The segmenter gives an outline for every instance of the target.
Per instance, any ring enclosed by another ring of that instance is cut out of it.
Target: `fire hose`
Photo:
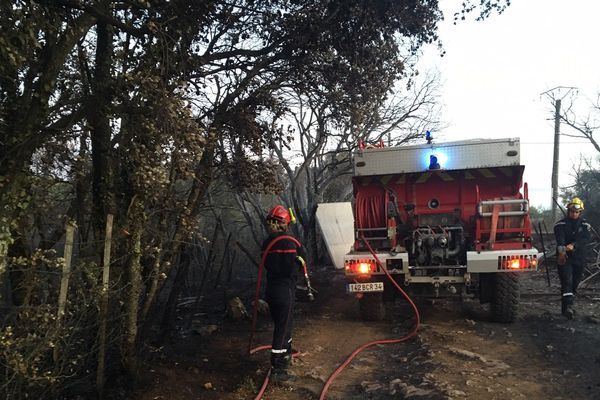
[[[267,256],[271,248],[278,242],[285,239],[290,240],[300,247],[301,245],[297,239],[289,235],[283,235],[275,238],[268,244],[263,253],[258,269],[257,278],[257,282],[254,300],[251,332],[248,347],[248,353],[251,355],[259,351],[271,349],[271,346],[267,345],[259,346],[253,349],[252,346],[256,325],[258,310],[258,303],[260,292],[262,276],[262,273]],[[311,285],[308,273],[306,262],[302,263],[305,282],[307,288],[309,300],[313,300],[314,296],[313,292],[316,292]],[[260,390],[256,397],[257,400],[262,398],[268,384],[271,373],[271,369],[269,369]],[[291,355],[294,357],[298,355],[297,353]]]
[[[396,339],[382,339],[369,342],[362,345],[353,351],[338,367],[330,376],[325,383],[319,398],[321,400],[325,399],[325,395],[335,379],[352,360],[362,351],[372,346],[379,344],[393,344],[403,342],[411,338],[417,334],[420,323],[420,315],[416,306],[412,300],[408,295],[393,278],[381,262],[364,236],[362,236],[362,240],[364,241],[380,268],[385,274],[390,281],[401,293],[414,310],[416,320],[414,329],[408,334],[403,337]],[[252,342],[256,324],[258,299],[262,274],[262,270],[269,250],[277,241],[284,239],[290,239],[300,247],[300,243],[291,236],[280,236],[272,241],[267,247],[264,252],[259,266],[253,313],[252,329],[249,344],[249,354],[253,354],[258,351],[270,349],[272,346],[262,346],[252,349]],[[260,400],[264,393],[268,384],[271,372],[270,368],[255,400]],[[305,277],[308,278],[306,264],[304,264]],[[310,282],[307,278],[307,287],[311,290]]]
[[[364,344],[352,352],[347,358],[331,375],[327,380],[321,392],[319,399],[323,400],[329,388],[335,379],[342,371],[354,358],[358,354],[369,347],[379,344],[391,344],[403,342],[416,335],[420,324],[420,314],[415,304],[405,291],[400,287],[380,261],[363,234],[362,239],[375,259],[380,268],[385,274],[390,281],[401,293],[412,307],[415,314],[416,321],[414,329],[407,335],[398,339],[385,339],[372,341]]]

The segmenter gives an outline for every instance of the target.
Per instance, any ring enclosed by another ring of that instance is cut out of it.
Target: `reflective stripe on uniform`
[[[276,354],[282,354],[287,352],[287,349],[271,349],[271,353]]]
[[[562,295],[563,297],[568,296],[573,296],[573,293],[569,292],[567,293],[563,293]]]

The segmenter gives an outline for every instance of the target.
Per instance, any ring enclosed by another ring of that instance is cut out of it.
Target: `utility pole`
[[[569,87],[559,86],[542,93],[540,95],[547,95],[554,103],[555,108],[554,113],[554,148],[552,172],[551,182],[552,190],[551,207],[552,207],[551,211],[553,220],[555,222],[559,219],[558,210],[558,190],[559,186],[558,184],[559,166],[560,144],[560,122],[561,100],[574,90],[577,91],[577,87]],[[553,93],[557,91],[559,96],[562,89],[567,91],[559,98]]]
[[[560,134],[560,119],[561,99],[557,99],[555,103],[555,113],[554,120],[555,124],[554,129],[554,152],[553,157],[552,176],[551,180],[552,186],[552,199],[551,203],[552,207],[552,217],[555,223],[558,219],[557,213],[558,189],[559,158]]]

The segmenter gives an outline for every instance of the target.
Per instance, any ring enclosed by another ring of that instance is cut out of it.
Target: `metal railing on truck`
[[[506,198],[482,200],[479,199],[479,192],[477,187],[477,205],[475,239],[475,251],[490,250],[498,250],[527,249],[532,248],[531,235],[531,225],[529,209],[529,202],[527,196],[527,184],[524,184],[524,198]]]

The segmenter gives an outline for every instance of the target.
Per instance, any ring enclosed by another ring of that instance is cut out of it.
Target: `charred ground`
[[[570,322],[560,315],[558,279],[551,265],[550,272],[551,287],[547,285],[546,271],[543,265],[537,272],[523,275],[519,318],[512,324],[491,323],[487,309],[476,301],[461,301],[457,298],[433,299],[416,299],[422,320],[418,336],[404,343],[373,346],[358,355],[333,383],[326,397],[331,399],[600,399],[600,291],[597,283],[581,288],[578,300],[578,317]],[[180,321],[179,337],[169,345],[148,349],[142,388],[129,397],[136,400],[183,399],[253,399],[263,381],[268,365],[268,353],[247,356],[250,321],[232,321],[225,318],[221,302],[212,302],[204,302],[202,309],[188,309]],[[388,316],[383,322],[367,323],[360,321],[356,301],[345,293],[342,274],[327,268],[315,272],[313,280],[320,295],[314,303],[302,303],[298,305],[294,338],[296,346],[303,354],[295,360],[292,370],[297,380],[286,386],[268,385],[264,399],[317,399],[328,377],[355,348],[369,341],[400,338],[412,330],[415,320],[411,309],[402,298],[387,307]],[[261,317],[258,326],[255,344],[269,344],[272,327],[267,317]]]

